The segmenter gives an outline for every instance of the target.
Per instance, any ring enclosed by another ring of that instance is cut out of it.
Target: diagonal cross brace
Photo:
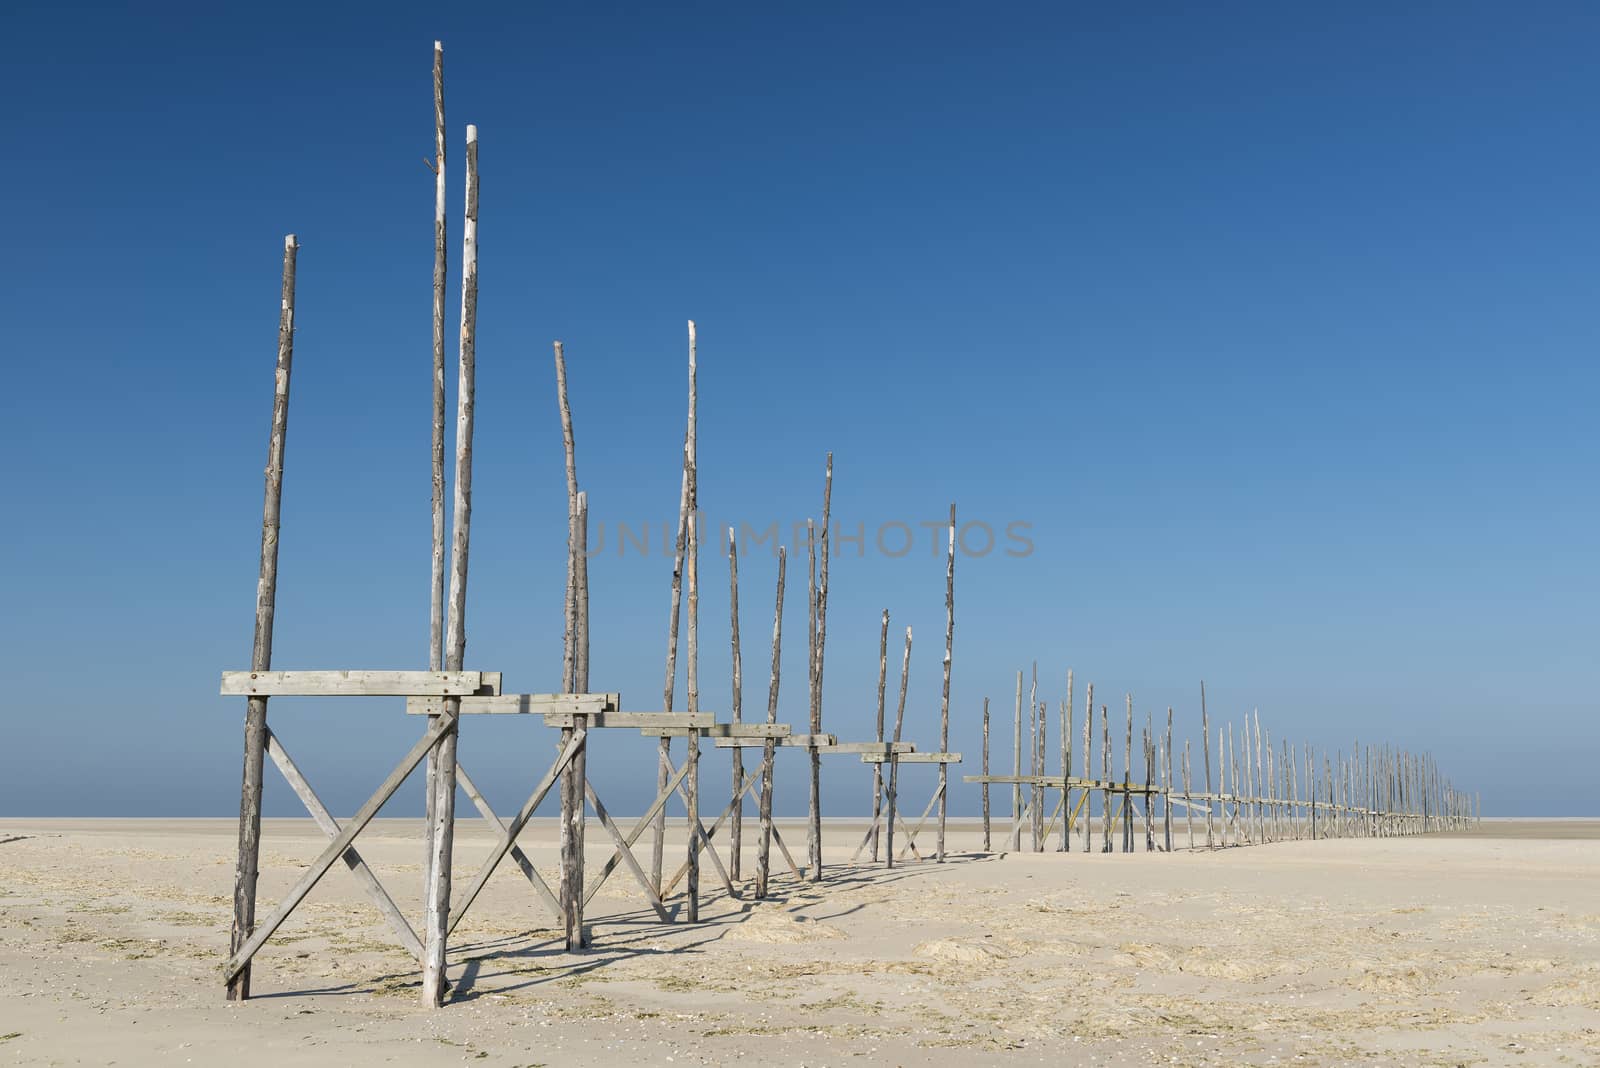
[[[451,913],[446,933],[453,931],[529,820],[563,770],[585,743],[588,730],[584,728],[575,728],[572,737],[540,781],[533,792],[504,831],[460,903]]]
[[[437,741],[456,726],[456,716],[442,715],[434,722],[375,792],[304,873],[270,917],[258,925],[241,947],[229,960],[224,969],[224,979],[230,981],[242,971],[254,955],[305,897],[338,858],[344,855],[356,836],[373,818]]]
[[[368,895],[389,924],[405,949],[420,962],[423,950],[420,940],[399,909],[352,844],[341,856],[345,864],[363,886]],[[270,726],[266,731],[267,751],[287,782],[302,801],[316,823],[331,840],[338,837],[341,827],[322,803],[309,783],[289,756]]]

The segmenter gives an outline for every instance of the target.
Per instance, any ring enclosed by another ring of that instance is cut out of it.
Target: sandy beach
[[[1296,842],[1212,852],[977,855],[977,823],[959,823],[948,864],[912,863],[893,871],[846,864],[862,825],[830,821],[826,857],[834,864],[824,885],[798,884],[785,872],[768,902],[728,899],[707,870],[705,923],[661,925],[621,870],[590,904],[593,950],[572,956],[554,949],[552,919],[511,864],[497,873],[451,943],[452,1001],[440,1012],[418,1007],[418,971],[344,869],[337,866],[256,959],[253,1001],[228,1005],[219,976],[228,936],[235,827],[233,820],[1,820],[0,825],[0,1064],[451,1064],[468,1061],[490,1065],[723,1064],[754,1058],[776,1064],[1182,1064],[1586,1065],[1600,1060],[1600,821],[1487,821],[1477,830],[1448,836]],[[357,843],[415,927],[421,888],[419,822],[379,821]],[[308,820],[270,820],[263,831],[263,914],[326,841]],[[491,839],[480,823],[464,821],[457,836],[457,881],[468,879]],[[538,821],[522,842],[553,883],[555,854],[552,824]],[[588,833],[591,872],[610,854],[597,827]],[[790,842],[804,842],[802,826],[784,824]]]

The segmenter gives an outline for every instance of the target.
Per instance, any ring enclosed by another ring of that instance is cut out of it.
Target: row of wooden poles
[[[1308,838],[1401,836],[1462,829],[1479,819],[1479,798],[1455,788],[1432,757],[1389,746],[1353,744],[1350,750],[1330,753],[1272,738],[1256,711],[1215,731],[1215,760],[1203,681],[1200,686],[1202,783],[1196,778],[1190,740],[1184,740],[1178,770],[1174,773],[1173,709],[1168,706],[1163,731],[1147,710],[1140,745],[1142,770],[1134,771],[1134,698],[1126,694],[1121,779],[1115,775],[1111,717],[1107,705],[1099,705],[1100,773],[1094,775],[1094,685],[1087,684],[1080,732],[1075,725],[1075,683],[1069,668],[1065,696],[1058,700],[1059,772],[1049,773],[1049,702],[1039,700],[1037,664],[1024,703],[1024,672],[1017,671],[1011,775],[990,774],[990,701],[984,700],[982,774],[965,778],[982,784],[983,850],[994,851],[990,786],[1011,787],[1010,850],[1032,849],[1070,851],[1076,836],[1084,852],[1134,852],[1141,823],[1145,850],[1174,850],[1174,809],[1181,810],[1188,848],[1247,845]],[[1096,847],[1093,823],[1098,822],[1099,841]],[[1094,798],[1101,798],[1096,822]]]
[[[479,186],[477,127],[466,126],[464,231],[451,523],[446,525],[446,144],[442,44],[435,42],[433,61],[435,215],[432,313],[432,546],[430,571],[429,662],[432,689],[416,690],[415,672],[273,672],[271,668],[284,459],[295,330],[295,274],[299,246],[293,234],[285,238],[278,345],[250,672],[224,673],[224,691],[247,694],[238,856],[227,990],[231,1001],[249,997],[252,957],[335,861],[342,858],[422,965],[422,1001],[437,1006],[444,999],[446,940],[500,858],[509,854],[563,916],[568,949],[584,946],[583,904],[598,886],[584,887],[585,800],[591,805],[619,848],[597,882],[625,860],[660,914],[662,895],[685,879],[686,919],[699,920],[699,857],[722,822],[707,832],[699,822],[700,713],[698,624],[700,590],[695,323],[688,322],[688,398],[662,712],[673,715],[681,618],[685,618],[685,728],[647,728],[660,736],[658,788],[648,875],[629,850],[645,823],[624,840],[586,780],[586,730],[598,724],[590,713],[567,714],[549,777],[560,776],[560,887],[552,895],[514,840],[550,784],[543,784],[510,824],[498,818],[458,765],[457,744],[462,707],[481,690],[449,688],[464,673],[466,589],[471,527]],[[266,724],[267,699],[271,695],[393,694],[419,700],[435,692],[423,738],[355,815],[342,825],[327,812]],[[909,627],[893,745],[884,742],[884,671],[879,680],[878,741],[841,746],[822,732],[822,690],[826,636],[833,464],[831,452],[826,462],[821,525],[808,521],[808,735],[796,740],[810,758],[807,879],[822,878],[820,768],[823,751],[885,756],[900,744],[910,652]],[[424,930],[417,938],[352,843],[419,761],[426,764]],[[564,347],[556,341],[554,351],[568,500],[568,542],[561,694],[529,695],[550,703],[607,696],[589,693],[588,493],[580,489]],[[331,841],[264,923],[255,922],[264,759],[269,754]],[[779,548],[770,677],[760,783],[756,897],[767,895],[770,847],[776,841],[797,878],[803,876],[771,821],[787,550]],[[461,787],[501,836],[497,852],[453,910],[450,891],[457,788]],[[723,817],[731,820],[729,869],[709,854],[730,893],[742,873],[742,798],[749,785],[738,744],[732,748],[734,799]],[[690,823],[686,864],[672,879],[663,883],[667,794],[679,789]],[[732,726],[743,724],[737,542],[728,532],[732,634]],[[952,506],[946,581],[947,617],[938,761],[947,757],[953,605],[955,514]],[[896,761],[891,758],[886,792],[881,762],[874,767],[874,812],[887,799],[889,858],[894,859]],[[947,767],[939,762],[936,858],[944,860]],[[673,771],[670,748],[673,734],[687,736],[686,767]],[[615,725],[638,722],[611,706]],[[881,651],[886,664],[888,613],[884,612]],[[317,677],[296,689],[290,676]],[[494,675],[491,697],[499,696],[499,673]]]

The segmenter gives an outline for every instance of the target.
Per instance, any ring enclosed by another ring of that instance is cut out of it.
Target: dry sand
[[[256,959],[254,1001],[226,1004],[218,973],[227,945],[235,826],[231,821],[0,820],[0,1064],[454,1064],[521,1065],[794,1063],[999,1064],[1596,1065],[1600,1050],[1600,821],[1488,824],[1473,833],[1439,837],[1286,843],[1205,854],[959,856],[891,871],[844,866],[860,824],[829,823],[831,877],[820,887],[778,879],[774,899],[758,904],[709,892],[703,925],[659,925],[620,869],[590,906],[595,949],[577,956],[555,950],[550,919],[511,864],[495,876],[452,943],[453,1003],[434,1013],[419,1008],[416,968],[339,865]],[[418,823],[380,820],[357,843],[398,901],[414,915],[421,885]],[[268,821],[263,841],[263,916],[325,841],[309,821]],[[491,840],[481,824],[465,821],[457,840],[458,880],[467,879]],[[555,857],[550,823],[531,826],[523,843],[547,874]],[[958,850],[977,846],[976,827],[964,821],[951,841]],[[590,827],[591,871],[608,853],[599,827]]]

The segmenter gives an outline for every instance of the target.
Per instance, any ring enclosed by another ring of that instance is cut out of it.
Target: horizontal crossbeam
[[[221,674],[221,695],[264,696],[462,696],[498,692],[502,674],[498,672],[463,671],[451,672],[415,671],[334,670],[330,671],[228,671]]]
[[[962,762],[962,754],[951,752],[930,752],[922,753],[910,752],[891,755],[876,753],[862,753],[861,758],[862,763],[879,764],[895,761],[902,764],[958,764]]]
[[[462,699],[460,714],[526,714],[550,716],[580,714],[593,716],[617,709],[621,695],[612,693],[500,694],[497,687],[493,695],[481,695]],[[415,715],[437,715],[443,712],[442,701],[435,697],[419,696],[408,699],[406,712]]]

